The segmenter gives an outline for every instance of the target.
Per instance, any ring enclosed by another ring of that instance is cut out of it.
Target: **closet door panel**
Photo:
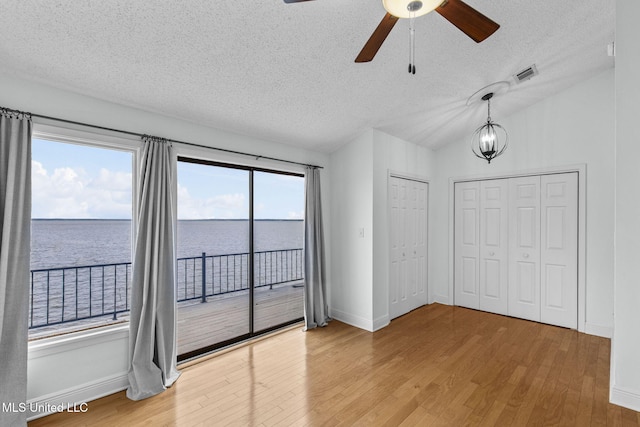
[[[540,321],[540,176],[509,178],[509,247],[508,300],[508,315],[536,321]]]
[[[389,293],[389,313],[391,320],[427,303],[427,217],[428,183],[409,180],[397,177],[390,177],[389,182],[390,234],[390,270]]]
[[[480,211],[479,207],[480,195],[480,182],[461,182],[455,184],[455,205],[454,232],[455,236],[454,253],[454,264],[455,268],[454,275],[455,305],[477,309],[479,308],[479,231]]]
[[[407,246],[407,242],[406,238],[409,218],[408,199],[408,192],[405,181],[392,177],[389,182],[391,222],[391,227],[390,242],[391,246],[390,255],[391,259],[390,272],[390,317],[393,318],[403,314],[407,309],[407,305],[408,291],[410,280],[408,272]]]
[[[577,253],[578,233],[577,188],[578,184],[577,173],[559,174],[541,176],[541,322],[577,329]]]
[[[480,182],[480,247],[479,252],[480,256],[479,305],[479,309],[500,314],[507,314],[508,302],[507,290],[508,282],[508,179],[497,179]]]

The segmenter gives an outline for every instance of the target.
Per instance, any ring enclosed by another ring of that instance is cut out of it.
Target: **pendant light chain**
[[[414,27],[415,19],[415,14],[416,13],[412,12],[409,24],[410,46],[409,59],[409,63],[408,72],[415,75],[416,70],[415,63],[415,25]]]

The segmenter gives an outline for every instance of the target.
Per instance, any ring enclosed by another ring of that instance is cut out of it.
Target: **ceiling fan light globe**
[[[388,13],[399,18],[405,18],[418,17],[426,14],[434,10],[443,3],[443,0],[383,0],[383,6]],[[418,2],[423,4],[419,9],[415,10]]]

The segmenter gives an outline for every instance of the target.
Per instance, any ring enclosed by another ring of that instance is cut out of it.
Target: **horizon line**
[[[31,221],[101,221],[131,221],[131,219],[117,218],[32,218]],[[190,219],[178,218],[178,221],[249,221],[248,217],[244,219],[240,218],[217,218],[195,219]],[[261,218],[259,219],[254,219],[254,221],[303,221],[303,218]]]

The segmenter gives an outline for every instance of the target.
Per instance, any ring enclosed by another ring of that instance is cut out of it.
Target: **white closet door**
[[[508,296],[508,315],[536,321],[540,321],[540,176],[534,176],[509,179],[509,273]]]
[[[508,225],[508,179],[494,179],[480,182],[480,257],[479,278],[479,308],[486,311],[506,315],[508,311]]]
[[[577,200],[578,188],[577,173],[559,174],[541,176],[541,322],[577,329],[577,263],[578,223]]]
[[[427,303],[427,215],[428,183],[421,182],[394,177],[390,177],[389,182],[390,225],[391,229],[390,236],[391,250],[389,292],[390,301],[389,308],[390,319],[395,318]]]
[[[454,248],[455,256],[454,264],[455,268],[454,278],[455,300],[455,305],[477,309],[479,308],[479,229],[480,211],[479,207],[480,195],[480,182],[460,182],[455,184],[455,210],[454,224],[455,242]]]

